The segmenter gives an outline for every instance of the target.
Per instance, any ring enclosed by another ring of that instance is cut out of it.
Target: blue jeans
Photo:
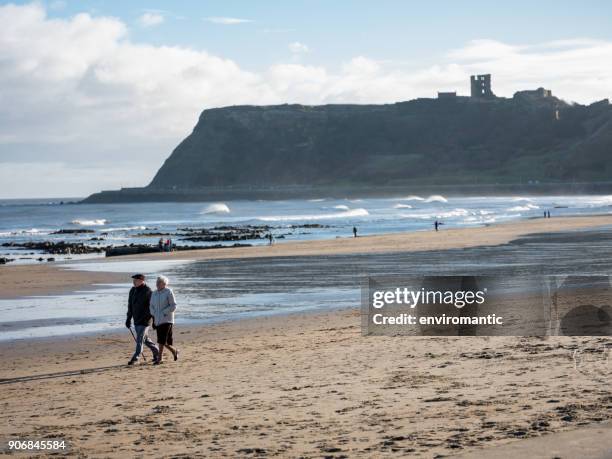
[[[143,348],[143,344],[145,345],[152,351],[154,359],[157,359],[159,352],[157,345],[153,341],[149,339],[148,334],[149,326],[139,325],[135,325],[136,335],[136,347],[135,352],[132,357],[132,360],[138,360],[142,352]]]

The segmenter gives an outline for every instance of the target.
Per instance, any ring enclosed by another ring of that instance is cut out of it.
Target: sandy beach
[[[181,350],[181,360],[154,367],[150,361],[131,368],[125,365],[134,348],[129,332],[96,334],[88,336],[0,343],[4,364],[0,372],[2,418],[0,438],[17,439],[64,438],[71,447],[69,455],[80,457],[439,457],[459,455],[470,457],[546,457],[551,444],[571,458],[577,449],[590,458],[608,457],[609,441],[595,442],[593,438],[611,438],[612,396],[609,386],[610,364],[604,351],[610,337],[555,338],[473,337],[361,337],[359,309],[260,318],[210,325],[179,327],[176,340]],[[152,254],[137,259],[207,259],[434,250],[502,244],[523,235],[592,228],[612,224],[612,215],[525,221],[481,228],[411,233],[247,248]],[[87,273],[63,270],[59,265],[2,266],[0,276],[3,297],[64,291],[126,276],[113,273]]]
[[[514,239],[530,234],[569,231],[612,225],[612,215],[565,217],[550,219],[533,219],[475,228],[463,228],[443,229],[438,232],[431,231],[413,232],[302,242],[279,242],[271,246],[260,246],[233,248],[180,251],[168,253],[156,253],[96,259],[96,262],[114,262],[122,260],[207,260],[272,257],[355,254],[366,254],[439,250],[504,244]],[[40,265],[0,266],[0,298],[13,298],[18,296],[52,294],[70,291],[79,288],[86,288],[98,283],[110,283],[125,280],[125,276],[110,272],[85,272],[62,269],[62,263]]]
[[[1,373],[3,418],[0,435],[4,438],[65,438],[71,445],[71,455],[93,457],[439,457],[470,452],[569,430],[611,419],[612,399],[608,380],[601,380],[594,368],[576,369],[572,356],[576,347],[598,347],[606,338],[556,338],[547,340],[507,338],[420,338],[360,337],[358,311],[247,320],[208,327],[183,328],[177,336],[182,351],[181,360],[158,367],[146,364],[131,368],[124,365],[133,347],[128,332],[75,339],[0,345],[5,363]]]

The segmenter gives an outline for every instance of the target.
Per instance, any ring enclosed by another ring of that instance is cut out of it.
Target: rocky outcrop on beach
[[[546,183],[609,182],[612,170],[612,106],[605,100],[587,106],[567,103],[543,91],[519,91],[513,98],[496,97],[485,99],[458,97],[438,99],[421,99],[384,105],[335,105],[315,106],[293,105],[261,106],[238,106],[204,110],[191,134],[178,145],[160,169],[148,187],[92,195],[87,202],[141,199],[176,200],[196,200],[204,195],[212,198],[311,194],[323,186],[329,194],[334,188],[353,187],[367,194],[388,186],[473,186]]]
[[[217,226],[209,229],[205,228],[198,229],[188,228],[179,228],[179,234],[183,234],[182,240],[193,242],[211,242],[232,241],[251,240],[264,239],[270,232],[270,227],[266,225],[248,225],[244,226]]]
[[[303,224],[301,225],[291,225],[287,227],[264,225],[229,225],[217,226],[210,228],[194,228],[188,227],[178,228],[176,232],[147,232],[134,235],[134,237],[149,237],[174,238],[180,241],[199,242],[224,242],[266,239],[271,232],[275,238],[283,238],[297,229],[313,229],[328,228],[330,225],[314,224]],[[288,231],[280,234],[279,231]]]
[[[97,247],[86,245],[82,243],[74,243],[62,241],[57,242],[49,241],[32,241],[30,242],[6,242],[1,245],[3,247],[26,249],[34,250],[51,254],[60,254],[64,255],[69,254],[80,254],[101,253],[105,251],[105,247]]]
[[[155,246],[144,244],[132,244],[126,246],[110,247],[106,249],[106,257],[140,254],[162,252],[157,246]],[[173,247],[173,251],[197,250],[227,248],[234,247],[250,247],[250,244],[235,243],[231,245],[224,245],[220,244],[205,246],[188,246],[182,245]]]
[[[298,229],[315,229],[329,227],[321,224],[305,224],[285,226],[255,225],[230,225],[216,226],[209,228],[199,228],[183,227],[171,232],[159,232],[154,228],[149,232],[134,234],[133,237],[171,239],[173,242],[172,247],[174,251],[233,247],[246,247],[251,245],[242,241],[267,239],[268,235],[273,234],[274,239],[283,239],[287,236],[293,234]],[[104,237],[95,236],[87,239],[87,242],[43,241],[11,242],[1,243],[0,247],[13,248],[35,251],[39,253],[67,255],[78,255],[96,253],[104,253],[109,256],[160,252],[160,248],[157,242],[149,244],[128,244],[119,246],[103,245]],[[51,233],[52,235],[65,234],[83,234],[96,233],[92,229],[62,229]],[[7,257],[0,259],[0,264],[5,264],[15,260]],[[218,243],[211,245],[192,245],[188,243]],[[219,244],[223,242],[235,244]],[[103,232],[100,236],[107,234]]]
[[[88,234],[95,233],[95,230],[89,229],[83,229],[77,228],[79,229],[61,229],[57,231],[50,233],[54,235],[69,234]]]

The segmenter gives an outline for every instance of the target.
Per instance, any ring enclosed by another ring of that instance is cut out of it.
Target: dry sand
[[[519,442],[512,442],[505,445],[486,448],[461,455],[459,459],[490,459],[523,458],[540,459],[561,458],[606,459],[612,458],[612,422],[605,422],[569,431],[556,433],[539,437],[526,439]]]
[[[503,244],[527,234],[568,231],[612,225],[612,214],[599,216],[569,217],[524,220],[478,228],[443,229],[439,232],[429,231],[411,232],[353,238],[340,238],[329,240],[298,242],[280,242],[272,246],[263,246],[185,251],[166,253],[156,253],[97,259],[96,262],[114,262],[124,260],[189,259],[196,260],[287,256],[330,255],[336,254],[402,252],[436,250]],[[121,282],[125,280],[125,275],[72,271],[61,269],[62,263],[55,264],[10,266],[12,265],[0,265],[0,298],[12,298],[17,296],[49,294],[89,287],[97,283]]]
[[[129,333],[59,341],[0,345],[3,358],[2,381],[0,438],[65,438],[72,446],[72,454],[93,457],[430,457],[463,453],[548,435],[612,419],[612,397],[603,359],[595,353],[591,364],[575,368],[572,356],[576,346],[598,349],[606,338],[455,338],[361,337],[358,311],[340,312],[247,320],[214,326],[184,329],[176,337],[182,352],[180,360],[155,367],[149,363],[130,368],[124,365],[133,349]],[[89,374],[76,371],[84,369],[94,369]],[[532,457],[522,449],[521,457]],[[476,457],[517,457],[482,455]]]

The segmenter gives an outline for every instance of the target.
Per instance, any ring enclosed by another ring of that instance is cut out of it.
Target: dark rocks
[[[330,225],[316,224],[303,224],[301,225],[290,225],[290,228],[296,229],[299,228],[308,228],[312,229],[323,228],[330,228]]]
[[[158,246],[144,245],[140,245],[132,244],[128,246],[111,247],[107,248],[105,252],[106,257],[139,254],[160,252]]]
[[[24,249],[37,250],[45,253],[56,254],[79,254],[102,253],[106,249],[99,247],[93,247],[85,245],[82,243],[72,243],[61,241],[57,242],[47,241],[33,241],[29,242],[7,242],[2,244],[2,247],[8,247]]]
[[[106,257],[150,253],[161,252],[157,246],[131,244],[128,246],[110,247],[106,248]],[[251,244],[236,243],[232,245],[227,245],[217,244],[209,246],[174,246],[172,251],[199,250],[238,247],[249,247]]]
[[[196,242],[222,242],[260,239],[264,239],[271,229],[268,225],[246,225],[244,226],[217,226],[209,229],[205,228],[199,229],[185,228],[179,229],[183,235],[182,239],[187,241]]]
[[[10,258],[4,257],[0,257],[0,264],[5,264],[13,261],[15,260]]]
[[[88,234],[95,233],[95,230],[89,229],[60,229],[60,230],[50,233],[55,235],[60,234]]]

